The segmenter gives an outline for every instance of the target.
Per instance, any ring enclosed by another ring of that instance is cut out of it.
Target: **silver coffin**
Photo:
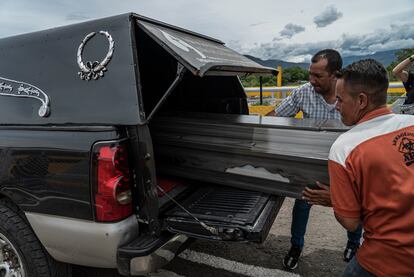
[[[314,184],[318,180],[328,184],[327,159],[331,145],[341,133],[348,129],[340,121],[332,120],[300,119],[243,115],[233,115],[198,113],[173,113],[155,118],[150,126],[154,147],[157,174],[171,175],[204,182],[230,186],[280,195],[299,198],[304,187],[309,184]]]

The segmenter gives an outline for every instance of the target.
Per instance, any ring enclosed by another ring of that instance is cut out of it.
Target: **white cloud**
[[[247,54],[265,59],[279,59],[291,61],[299,61],[301,57],[305,61],[308,56],[313,54],[322,49],[327,48],[332,48],[338,50],[343,56],[358,55],[362,55],[382,51],[404,48],[410,48],[414,47],[414,25],[408,24],[398,25],[394,24],[385,29],[376,30],[371,33],[358,35],[352,34],[344,34],[337,40],[313,42],[314,43],[301,43],[289,44],[275,40],[271,43],[264,43],[259,46],[243,51]]]
[[[80,13],[71,13],[66,16],[66,20],[71,21],[81,21],[85,20],[90,19],[90,17],[85,15],[86,14]]]
[[[239,52],[243,52],[246,50],[244,49],[243,48],[240,42],[241,41],[236,40],[232,40],[227,43],[226,42],[226,46],[234,50],[235,51]]]
[[[414,25],[412,0],[375,0],[335,2],[335,6],[322,9],[328,3],[334,1],[318,0],[309,1],[293,0],[283,2],[271,0],[258,0],[253,4],[248,0],[212,0],[208,1],[198,0],[176,0],[172,1],[158,0],[123,0],[119,1],[107,0],[0,0],[0,37],[4,37],[24,33],[70,24],[88,19],[99,18],[128,12],[132,12],[216,38],[225,42],[236,51],[244,53],[256,53],[256,57],[265,58],[274,57],[293,60],[304,59],[321,48],[332,47],[347,53],[362,53],[411,46],[413,36],[410,31],[401,29],[403,24]],[[385,31],[372,32],[379,26],[386,26]],[[392,29],[391,24],[396,22],[400,25]],[[336,28],[322,28],[334,24]],[[403,32],[408,34],[405,38]]]
[[[258,26],[269,23],[267,22],[255,22],[257,23],[253,23],[248,26],[250,27],[254,27]]]
[[[286,38],[292,38],[294,35],[299,33],[305,31],[305,28],[302,26],[291,23],[288,23],[290,24],[285,25],[284,29],[280,32],[280,36]]]
[[[325,27],[331,24],[343,16],[343,14],[336,9],[337,8],[333,6],[329,6],[319,15],[315,17],[314,18],[313,22],[320,28]]]

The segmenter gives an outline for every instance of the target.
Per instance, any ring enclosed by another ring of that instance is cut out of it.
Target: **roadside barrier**
[[[268,114],[270,112],[286,97],[298,86],[284,86],[280,87],[262,87],[262,104],[260,104],[260,87],[249,87],[244,89],[246,94],[249,107],[249,113],[263,116]],[[405,90],[403,84],[400,82],[391,82],[388,89],[388,104],[391,104],[405,94]],[[299,114],[295,117],[301,117],[301,114]]]

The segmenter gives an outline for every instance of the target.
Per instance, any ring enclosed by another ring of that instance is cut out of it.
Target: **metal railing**
[[[262,87],[262,99],[270,105],[275,105],[279,103],[283,99],[287,97],[293,89],[297,88],[299,86],[284,86],[278,87]],[[393,82],[389,84],[388,93],[389,97],[397,99],[403,94],[405,93],[404,85],[400,82]],[[260,98],[260,87],[248,87],[244,89],[248,99],[248,104],[257,104]]]

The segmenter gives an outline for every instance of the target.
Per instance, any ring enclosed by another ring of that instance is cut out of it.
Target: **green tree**
[[[300,83],[302,81],[306,81],[309,79],[309,75],[308,71],[299,67],[295,66],[295,67],[288,68],[282,71],[282,84],[285,85],[291,85]]]
[[[397,65],[402,61],[407,58],[414,53],[414,48],[408,48],[399,50],[395,53],[396,59],[396,60],[391,63],[387,68],[388,73],[390,82],[391,81],[398,81],[398,80],[392,73],[393,68]]]
[[[292,68],[282,69],[282,85],[293,85],[298,84],[304,81],[308,81],[309,76],[308,71],[299,67],[290,67]],[[244,87],[260,87],[260,77],[255,75],[248,75],[246,76],[241,76],[240,78],[242,83]],[[262,76],[262,87],[272,86],[276,86],[277,78],[276,76]]]
[[[249,75],[245,76],[241,76],[240,79],[244,87],[259,87],[260,85],[260,76],[252,75]],[[276,86],[276,77],[274,76],[262,76],[262,85],[263,87],[270,86]]]

